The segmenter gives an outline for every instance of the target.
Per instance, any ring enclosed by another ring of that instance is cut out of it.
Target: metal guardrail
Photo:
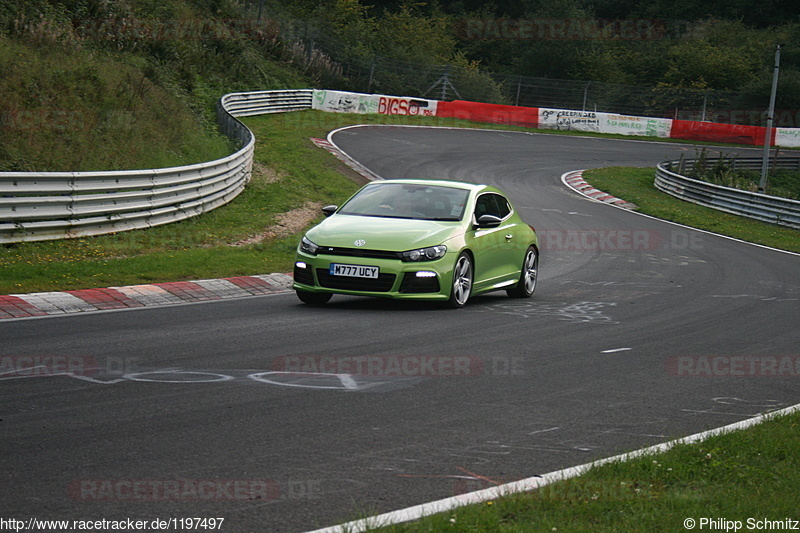
[[[222,107],[235,117],[240,117],[272,113],[277,113],[311,108],[313,91],[309,89],[302,90],[264,91],[257,92],[233,93],[223,96],[220,101]]]
[[[800,201],[720,186],[681,175],[685,168],[694,164],[697,159],[686,159],[678,161],[666,161],[657,165],[655,181],[655,185],[659,190],[681,199],[730,213],[784,226],[800,229]],[[761,158],[738,158],[725,161],[734,169],[745,169],[760,170],[762,163]],[[800,157],[783,157],[773,160],[774,168],[800,169]]]
[[[141,170],[79,172],[0,172],[0,243],[35,241],[98,235],[145,228],[174,222],[204,213],[229,202],[239,194],[250,180],[255,142],[253,133],[235,117],[310,108],[312,90],[268,91],[227,94],[218,102],[218,123],[222,132],[240,146],[239,150],[225,158],[189,166]]]

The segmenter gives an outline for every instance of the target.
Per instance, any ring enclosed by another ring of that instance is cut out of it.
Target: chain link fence
[[[464,100],[529,107],[545,107],[675,119],[713,121],[717,118],[732,118],[737,124],[764,125],[764,110],[740,111],[741,95],[734,92],[634,86],[581,80],[565,80],[502,74],[465,68],[454,65],[430,65],[406,63],[376,57],[368,68],[351,69],[352,90],[367,92],[386,92],[446,100]]]
[[[742,93],[714,90],[700,90],[626,85],[584,80],[566,80],[506,74],[481,70],[473,66],[414,63],[357,52],[334,39],[322,28],[306,21],[285,19],[276,21],[289,61],[304,66],[319,87],[358,92],[422,97],[446,101],[461,100],[531,107],[544,107],[612,113],[639,116],[762,126],[766,125],[766,103],[763,109],[754,108],[750,97]],[[776,112],[774,127],[800,127],[800,111]],[[258,13],[259,0],[247,0],[245,9],[249,16],[263,17],[264,21],[273,14]]]
[[[403,62],[375,56],[369,63],[355,64],[337,63],[341,68],[341,77],[331,77],[321,72],[320,86],[360,92],[392,94],[423,97],[445,101],[462,100],[529,107],[543,107],[612,113],[638,116],[765,126],[767,109],[754,109],[743,102],[745,97],[739,93],[715,90],[699,90],[625,85],[583,80],[566,80],[502,74],[453,65],[437,65]],[[795,112],[778,112],[776,117],[776,127],[797,127],[800,116]]]

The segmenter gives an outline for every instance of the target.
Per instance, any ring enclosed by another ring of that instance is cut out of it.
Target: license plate
[[[340,264],[330,264],[329,274],[332,276],[341,276],[377,279],[379,276],[379,267],[371,266]]]

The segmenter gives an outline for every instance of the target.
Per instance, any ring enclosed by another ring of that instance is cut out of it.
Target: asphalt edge
[[[593,468],[612,463],[623,462],[642,457],[665,452],[679,445],[698,443],[712,437],[746,429],[764,422],[772,418],[791,414],[800,411],[800,403],[780,410],[767,413],[731,424],[660,444],[565,469],[527,478],[522,480],[411,507],[334,526],[314,530],[307,533],[359,533],[378,528],[412,521],[465,506],[482,503],[513,494],[535,490],[553,483],[578,477]]]

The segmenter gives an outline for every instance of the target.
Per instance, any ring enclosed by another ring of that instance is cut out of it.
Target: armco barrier
[[[303,90],[263,91],[227,94],[220,99],[220,106],[234,117],[240,117],[307,109],[312,108],[312,98],[313,90],[305,89]]]
[[[218,122],[223,133],[239,145],[240,149],[230,156],[214,161],[180,167],[140,170],[77,172],[0,172],[0,243],[34,241],[97,235],[150,227],[174,222],[204,213],[229,202],[241,192],[250,179],[255,141],[252,132],[234,117],[311,108],[311,90],[269,91],[228,94],[221,99],[218,106]]]
[[[658,164],[656,169],[655,186],[660,190],[681,199],[723,211],[776,224],[800,229],[800,201],[777,197],[720,186],[686,177],[680,174],[686,166],[694,164],[695,160],[688,159],[680,161],[669,161]],[[761,158],[737,158],[730,161],[734,168],[747,169],[761,169]],[[775,168],[800,169],[800,157],[782,157],[774,161]]]

